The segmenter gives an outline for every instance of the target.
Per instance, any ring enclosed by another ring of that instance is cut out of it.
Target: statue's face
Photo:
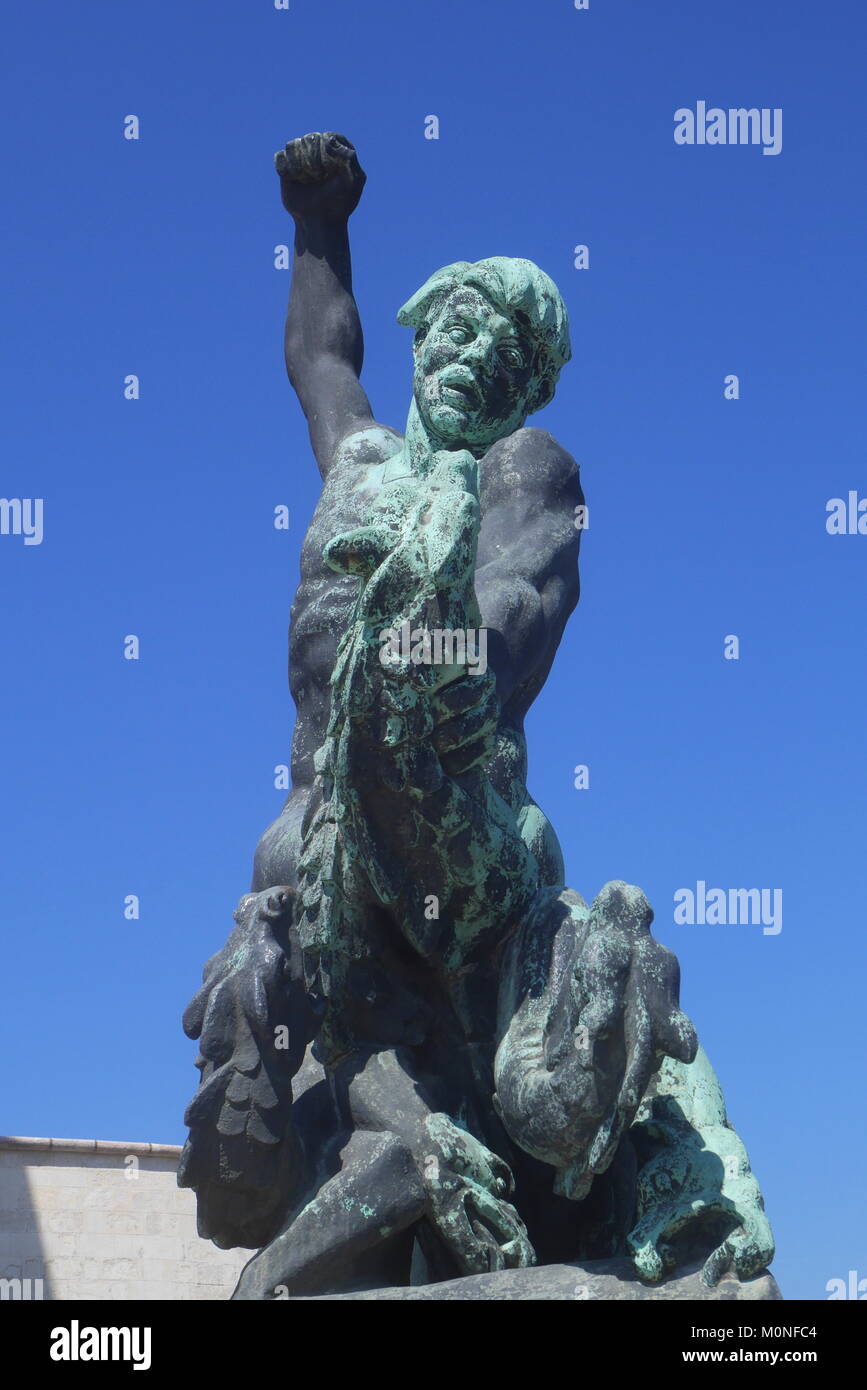
[[[496,309],[474,286],[460,286],[448,293],[421,343],[414,348],[414,396],[425,427],[448,446],[474,448],[487,447],[518,429],[538,402],[539,382],[532,347],[513,321]]]

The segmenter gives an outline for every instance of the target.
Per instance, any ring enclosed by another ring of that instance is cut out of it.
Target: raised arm
[[[352,292],[348,221],[360,198],[366,178],[352,144],[341,135],[329,132],[309,134],[290,142],[274,156],[284,205],[295,221],[294,260],[284,339],[286,368],[308,422],[311,442],[323,477],[333,461],[335,447],[346,434],[372,422],[371,407],[359,380],[363,357],[363,336],[357,308]]]

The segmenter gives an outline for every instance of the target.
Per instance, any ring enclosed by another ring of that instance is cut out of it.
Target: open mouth
[[[474,387],[462,382],[451,381],[443,384],[442,391],[445,398],[454,403],[458,403],[466,407],[475,408],[478,404],[478,397]]]

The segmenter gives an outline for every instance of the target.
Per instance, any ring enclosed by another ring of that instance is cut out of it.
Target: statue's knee
[[[254,853],[252,891],[256,892],[272,886],[284,884],[295,885],[297,868],[297,835],[296,816],[288,806],[275,821],[269,825],[260,838]]]

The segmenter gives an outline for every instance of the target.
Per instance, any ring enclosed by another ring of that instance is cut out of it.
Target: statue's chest
[[[338,640],[346,628],[358,591],[359,580],[355,577],[334,573],[323,560],[325,545],[336,535],[370,522],[374,502],[392,488],[406,470],[398,454],[380,462],[346,460],[334,466],[326,479],[301,551],[301,581],[293,604],[291,645],[294,659],[315,666],[320,677],[329,672]],[[478,563],[492,546],[484,544],[485,518],[482,514]]]
[[[372,503],[380,491],[382,467],[376,468],[351,467],[333,468],[326,480],[302,546],[301,557],[301,572],[302,584],[314,581],[327,575],[338,578],[325,564],[322,554],[326,545],[336,534],[361,525],[366,519]]]
[[[381,486],[382,465],[345,465],[332,469],[325,481],[301,550],[301,579],[292,608],[290,639],[290,661],[295,667],[306,666],[311,680],[328,680],[338,641],[346,627],[358,592],[358,578],[335,573],[324,561],[323,554],[326,545],[334,536],[364,523]]]

